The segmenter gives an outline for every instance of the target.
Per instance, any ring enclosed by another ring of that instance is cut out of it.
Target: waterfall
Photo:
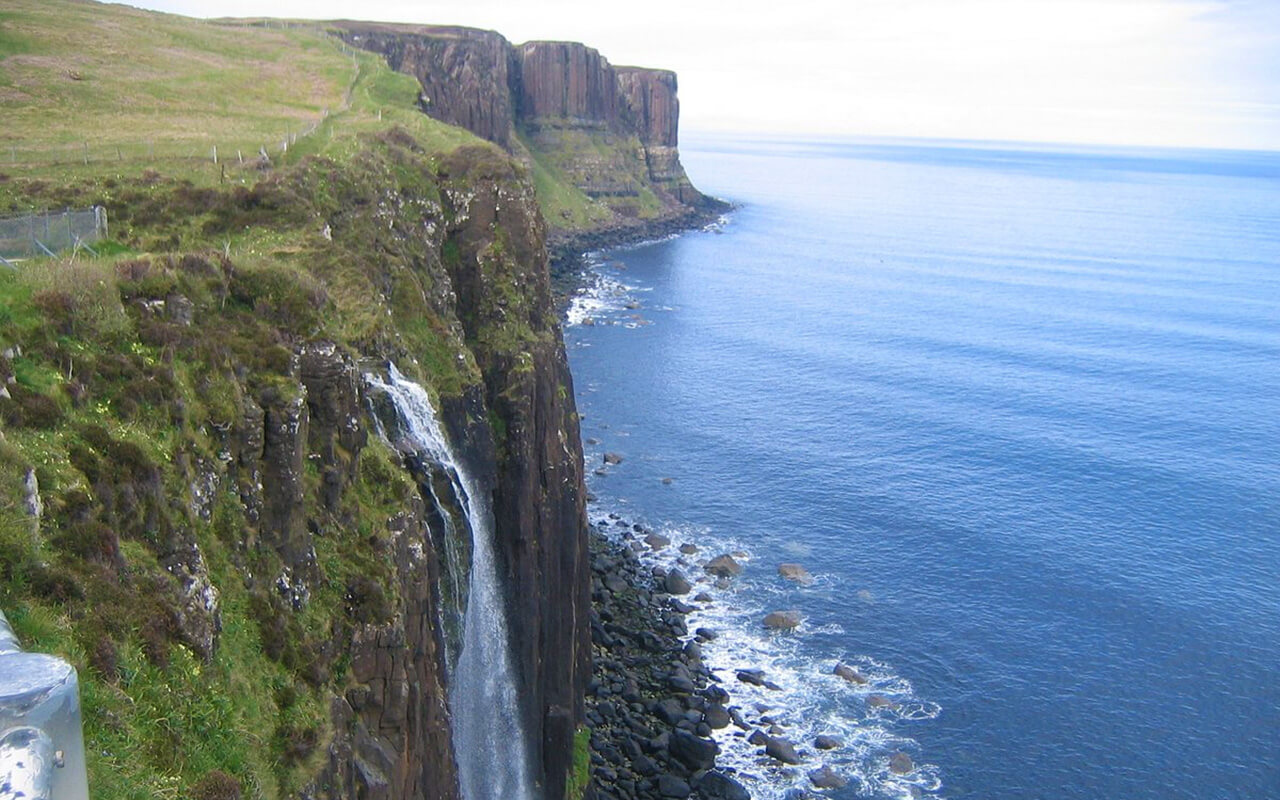
[[[425,388],[403,377],[392,364],[387,381],[372,373],[365,376],[368,386],[384,393],[393,402],[403,425],[408,443],[424,457],[436,462],[446,473],[463,508],[472,539],[470,581],[464,615],[462,648],[450,682],[449,703],[452,719],[452,736],[463,800],[532,800],[526,741],[521,721],[515,680],[508,647],[507,619],[494,556],[494,518],[488,495],[480,489],[454,456],[443,434]]]

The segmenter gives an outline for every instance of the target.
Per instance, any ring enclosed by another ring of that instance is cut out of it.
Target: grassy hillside
[[[235,484],[237,432],[250,408],[285,416],[298,403],[297,350],[305,342],[330,341],[350,357],[394,357],[408,374],[446,396],[479,383],[478,370],[453,309],[446,269],[456,255],[439,230],[451,222],[445,192],[465,193],[471,175],[507,181],[508,161],[495,147],[416,111],[417,82],[309,27],[205,22],[74,0],[8,0],[0,11],[0,213],[102,204],[110,214],[112,239],[98,253],[26,261],[0,275],[0,603],[26,646],[67,657],[81,671],[93,798],[271,798],[295,795],[326,759],[330,704],[352,681],[339,643],[361,622],[383,622],[398,593],[388,523],[415,490],[380,442],[302,461],[300,511],[314,530],[315,570],[307,603],[292,608],[270,582],[283,566],[240,497],[255,487]],[[182,573],[194,563],[216,589],[222,627],[216,648],[203,648]],[[329,466],[349,475],[350,486],[335,506],[322,495]],[[496,248],[488,257],[500,284],[505,255]],[[33,485],[44,507],[39,519],[27,512]],[[518,347],[522,332],[502,330],[501,346]]]
[[[348,49],[311,23],[203,21],[80,0],[10,0],[0,11],[0,171],[8,177],[30,177],[62,182],[87,177],[119,177],[150,168],[203,185],[226,181],[250,182],[260,154],[265,151],[273,163],[296,163],[303,155],[350,153],[355,135],[398,124],[425,138],[432,149],[448,150],[473,139],[461,131],[423,118],[414,108],[419,87],[412,79],[392,72],[374,55]],[[23,207],[22,200],[0,186],[0,197],[10,209]]]

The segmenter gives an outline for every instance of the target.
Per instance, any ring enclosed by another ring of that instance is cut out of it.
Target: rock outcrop
[[[423,87],[419,102],[424,112],[437,119],[463,128],[506,149],[510,148],[515,115],[511,86],[513,57],[510,45],[502,36],[494,32],[459,27],[429,26],[410,28],[416,35],[408,35],[405,26],[344,22],[345,37],[354,44],[382,54],[393,69],[415,76]]]
[[[578,416],[549,276],[549,248],[675,229],[720,209],[691,186],[679,160],[677,82],[671,72],[617,66],[584,44],[540,41],[514,46],[494,32],[342,22],[333,27],[421,84],[415,107],[479,139],[415,113],[408,80],[366,57],[360,84],[343,99],[346,60],[309,33],[284,36],[261,20],[230,30],[113,6],[42,0],[19,13],[47,15],[46,32],[74,16],[142,51],[159,40],[185,42],[177,58],[230,64],[243,55],[227,43],[249,41],[290,67],[289,90],[259,76],[258,62],[234,64],[246,82],[211,88],[210,108],[236,107],[238,120],[324,120],[290,146],[212,163],[116,154],[109,165],[88,158],[66,173],[11,176],[0,193],[15,208],[110,207],[113,248],[99,256],[56,261],[15,277],[14,308],[0,319],[0,470],[0,582],[34,629],[75,659],[93,695],[84,718],[92,779],[103,794],[458,800],[459,759],[449,701],[471,575],[462,494],[444,466],[397,437],[368,376],[396,367],[426,390],[472,493],[492,508],[497,570],[536,797],[577,800],[590,792],[589,749],[604,728],[631,716],[596,686],[593,730],[584,700],[591,675],[591,587]],[[684,601],[671,600],[660,636],[633,625],[619,653],[669,661],[660,674],[636,678],[662,724],[626,779],[601,770],[602,786],[646,781],[644,796],[742,797],[730,774],[709,770],[717,750],[710,733],[739,714],[707,680],[696,645],[682,646]],[[98,100],[73,115],[84,130],[111,123],[98,110],[128,106],[136,87],[103,72],[91,81]],[[40,52],[75,61],[84,42],[45,35]],[[673,571],[665,586],[690,594],[696,580]],[[631,583],[612,573],[600,585],[626,593]],[[151,120],[172,118],[162,92]],[[41,113],[68,111],[33,95]],[[395,90],[362,95],[367,84]]]
[[[382,54],[393,68],[416,77],[423,88],[421,106],[424,112],[502,146],[541,176],[552,243],[571,241],[598,246],[604,233],[616,239],[665,232],[674,224],[688,225],[722,211],[725,205],[699,193],[686,176],[678,151],[679,110],[676,74],[667,70],[614,66],[598,51],[579,43],[535,41],[513,46],[496,33],[463,28],[340,22],[335,25],[347,42]]]

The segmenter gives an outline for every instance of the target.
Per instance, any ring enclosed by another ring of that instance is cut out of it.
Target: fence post
[[[212,150],[213,162],[215,165],[219,163],[218,158],[217,146],[214,145]]]

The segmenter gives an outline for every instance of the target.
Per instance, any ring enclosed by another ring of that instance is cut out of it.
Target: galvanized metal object
[[[4,615],[0,611],[0,800],[88,800],[88,794],[77,673],[71,665],[56,656],[23,652]]]

